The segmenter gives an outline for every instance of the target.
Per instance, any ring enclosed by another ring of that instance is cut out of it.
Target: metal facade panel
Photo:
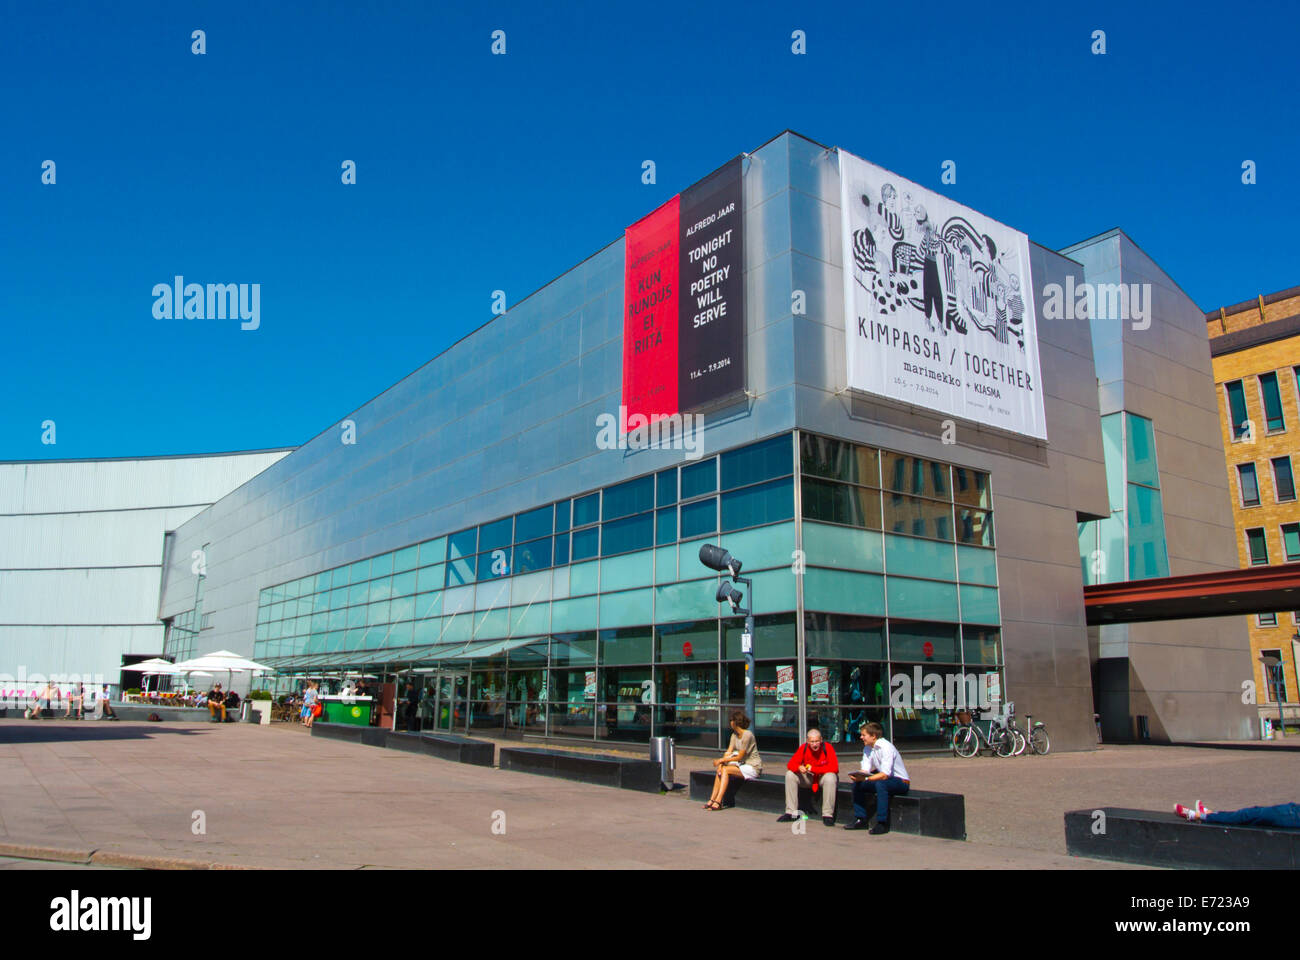
[[[0,571],[0,623],[12,625],[112,625],[149,624],[156,622],[156,602],[159,579],[157,566],[136,568]]]

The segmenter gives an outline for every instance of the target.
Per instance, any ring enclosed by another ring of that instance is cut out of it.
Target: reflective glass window
[[[681,505],[680,528],[680,537],[684,540],[703,535],[717,532],[717,497],[712,497],[706,500]]]
[[[854,526],[877,530],[881,529],[881,495],[879,491],[804,477],[801,482],[803,495],[802,506],[804,518]]]
[[[516,515],[514,537],[516,543],[526,542],[550,536],[553,531],[554,517],[554,510],[550,505],[539,509]]]
[[[956,510],[956,538],[958,542],[988,547],[994,547],[993,513],[987,511],[958,506]]]
[[[802,474],[844,481],[875,487],[879,487],[879,452],[873,448],[863,447],[849,442],[822,437],[810,434],[803,434],[800,441]]]
[[[675,506],[667,509],[661,509],[656,512],[656,544],[661,545],[675,543],[677,539],[677,510]]]
[[[1154,435],[1152,423],[1149,419],[1129,413],[1127,417],[1128,441],[1127,449],[1128,479],[1129,483],[1139,483],[1152,488],[1160,488]]]
[[[376,578],[391,575],[393,566],[393,553],[379,555],[371,559],[370,578]]]
[[[607,521],[624,517],[652,509],[654,505],[654,476],[646,476],[622,483],[605,489],[603,504],[603,519]]]
[[[603,524],[602,555],[606,556],[646,548],[654,545],[654,522],[652,513],[645,513]]]
[[[891,452],[883,452],[882,457],[882,479],[885,487],[891,490],[944,500],[950,499],[947,465]]]
[[[683,466],[681,472],[681,499],[685,500],[705,494],[715,492],[717,488],[717,458],[710,458],[698,463]]]
[[[721,531],[727,532],[768,523],[791,519],[793,515],[793,477],[787,477],[722,494],[720,506],[721,512]]]
[[[412,545],[394,553],[393,573],[399,573],[414,569],[418,566],[418,557],[419,549],[418,545]]]
[[[510,546],[512,542],[513,524],[513,518],[504,518],[504,519],[480,526],[478,549],[480,553],[489,552],[498,548]]]
[[[599,526],[586,529],[572,533],[572,542],[570,562],[575,562],[591,558],[597,555],[599,547]]]
[[[896,533],[951,541],[953,537],[952,507],[948,504],[894,494],[884,497],[885,530]],[[983,511],[967,511],[974,513],[983,513]]]
[[[720,459],[721,490],[727,490],[793,473],[791,436],[787,434],[721,454]]]
[[[514,546],[514,560],[512,572],[516,575],[550,567],[552,560],[552,541],[551,537],[547,537]]]
[[[569,554],[570,536],[567,532],[554,537],[554,565],[559,566],[569,563],[570,558]]]
[[[570,520],[571,506],[570,501],[566,500],[554,505],[554,528],[557,533],[567,532],[570,527]]]
[[[678,498],[677,477],[677,468],[673,468],[657,473],[656,489],[656,504],[661,507],[676,503]]]
[[[987,509],[992,506],[989,474],[984,472],[961,467],[953,467],[953,498],[958,503]]]
[[[599,513],[600,507],[600,495],[598,492],[573,500],[573,526],[577,527],[596,522],[600,519]]]
[[[471,556],[477,552],[477,540],[478,532],[477,528],[472,528],[453,534],[447,538],[447,552],[446,559],[453,560]]]

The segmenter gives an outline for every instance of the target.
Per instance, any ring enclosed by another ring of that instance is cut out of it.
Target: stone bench
[[[388,731],[380,728],[347,724],[330,723],[317,720],[310,727],[312,735],[361,743],[365,745],[382,747],[386,746]]]
[[[891,796],[890,829],[897,832],[947,839],[966,840],[964,795],[919,790],[914,788],[905,795]],[[783,770],[780,775],[764,774],[752,781],[731,780],[724,804],[779,815],[785,811],[785,782]],[[853,821],[852,782],[845,777],[838,783],[836,821],[847,824]],[[714,774],[710,771],[693,771],[690,775],[690,795],[692,800],[707,801],[713,790]],[[809,811],[809,816],[820,820],[820,801],[814,809],[810,789],[800,789],[800,808]],[[870,819],[875,820],[876,797],[873,789],[867,794],[864,804]]]
[[[491,742],[450,734],[436,734],[424,733],[419,736],[421,750],[426,754],[456,762],[487,767],[492,767],[495,762],[496,746]]]
[[[657,793],[661,791],[659,764],[648,760],[556,750],[502,747],[499,751],[499,765],[501,769],[569,779],[585,783]]]
[[[1067,852],[1073,856],[1165,867],[1213,869],[1259,869],[1294,870],[1300,867],[1300,831],[1258,826],[1230,826],[1187,821],[1173,813],[1109,807],[1093,810],[1077,810],[1064,813]]]
[[[434,756],[443,759],[474,765],[490,767],[495,763],[495,744],[458,735],[441,733],[413,733],[398,731],[386,731],[386,741],[384,745],[388,748]]]

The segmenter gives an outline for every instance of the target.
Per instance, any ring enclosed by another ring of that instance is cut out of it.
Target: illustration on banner
[[[978,231],[964,216],[953,215],[937,226],[923,205],[914,202],[909,192],[900,197],[893,183],[885,182],[877,198],[863,192],[859,199],[867,224],[853,232],[853,248],[858,282],[885,312],[893,313],[904,307],[921,312],[929,331],[967,335],[972,327],[1004,345],[1013,341],[1024,351],[1024,309],[1017,251],[999,250],[993,238]]]

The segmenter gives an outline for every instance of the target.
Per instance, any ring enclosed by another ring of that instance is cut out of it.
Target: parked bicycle
[[[1019,756],[1023,754],[1027,748],[1032,748],[1033,753],[1039,755],[1046,755],[1050,750],[1050,738],[1042,721],[1033,721],[1032,715],[1027,714],[1026,719],[1029,730],[1028,736],[1018,728],[1015,722],[1014,703],[1009,703],[1008,708],[1008,727],[1011,731],[1016,741],[1014,755]]]
[[[953,731],[952,748],[957,756],[968,758],[978,755],[982,747],[989,749],[998,757],[1007,757],[1013,754],[1018,741],[1012,731],[995,716],[989,720],[989,730],[986,735],[974,720],[969,711],[958,711],[957,715],[958,727]]]

